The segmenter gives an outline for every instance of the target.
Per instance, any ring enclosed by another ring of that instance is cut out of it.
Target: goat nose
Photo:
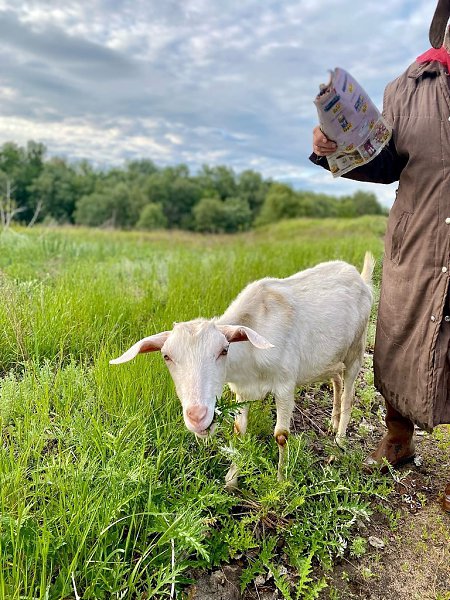
[[[194,405],[187,409],[187,415],[190,420],[195,423],[199,423],[203,420],[207,413],[207,409],[205,406],[199,405]]]

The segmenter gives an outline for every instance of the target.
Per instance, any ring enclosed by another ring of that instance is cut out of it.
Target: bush
[[[214,196],[210,198],[202,198],[194,208],[193,210],[196,230],[202,232],[217,233],[223,231],[223,227],[225,219],[225,214],[223,202]]]
[[[283,184],[273,183],[266,197],[259,216],[257,220],[257,225],[265,224],[289,218],[294,218],[299,216],[299,203],[296,193],[288,186]]]
[[[216,197],[202,198],[193,210],[195,222],[195,229],[200,232],[217,233],[231,233],[248,229],[250,227],[252,216],[251,210],[247,200],[239,197],[231,197],[222,202],[217,196]]]
[[[95,227],[107,224],[114,227],[124,228],[135,226],[143,206],[146,200],[144,195],[140,189],[135,186],[131,186],[124,182],[120,182],[111,188],[100,189],[89,195],[82,196],[77,203],[75,213],[75,220],[76,224],[86,225]]]
[[[357,191],[351,196],[337,198],[308,191],[294,191],[289,185],[275,183],[271,186],[255,224],[262,225],[272,223],[284,219],[305,217],[316,218],[331,218],[335,217],[352,218],[368,214],[380,215],[386,213],[374,194],[361,191]]]
[[[137,228],[143,230],[147,230],[162,229],[167,227],[168,222],[163,212],[162,205],[154,203],[148,203],[141,211],[139,219],[137,223]]]
[[[252,212],[250,208],[248,200],[240,197],[231,197],[226,199],[224,203],[225,219],[225,232],[233,232],[246,230],[250,227],[252,218]]]

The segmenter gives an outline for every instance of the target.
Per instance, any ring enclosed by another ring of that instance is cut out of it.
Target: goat
[[[340,261],[325,262],[284,279],[266,278],[249,283],[220,317],[176,323],[171,331],[165,331],[140,340],[121,356],[109,362],[117,364],[129,361],[140,353],[160,351],[173,379],[182,405],[185,425],[199,437],[204,438],[213,433],[216,399],[221,396],[224,384],[228,383],[238,402],[244,404],[235,420],[235,432],[245,435],[248,418],[248,402],[264,398],[269,393],[274,394],[277,414],[274,436],[279,447],[278,480],[283,478],[286,447],[294,406],[295,388],[331,378],[333,387],[333,406],[331,422],[338,443],[344,438],[350,417],[355,382],[363,360],[368,322],[372,303],[372,275],[375,262],[373,256],[367,251],[361,275],[353,265]],[[232,465],[225,479],[228,488],[237,487],[237,467]]]

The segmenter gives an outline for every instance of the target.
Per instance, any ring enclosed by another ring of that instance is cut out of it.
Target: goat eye
[[[169,355],[165,354],[163,356],[164,361],[169,362],[171,361],[171,357],[170,359]]]
[[[220,354],[222,356],[224,356],[228,354],[228,347],[224,347],[226,348],[223,348]]]

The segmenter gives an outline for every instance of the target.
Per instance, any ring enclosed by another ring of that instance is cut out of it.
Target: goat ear
[[[274,347],[270,342],[251,328],[243,326],[224,325],[226,326],[218,326],[219,329],[225,336],[230,343],[244,341],[248,341],[258,348],[262,349],[266,349]]]
[[[168,335],[172,332],[166,331],[142,339],[135,344],[122,355],[116,359],[110,360],[110,364],[118,364],[130,361],[139,354],[148,352],[159,351],[162,347],[167,339]]]

